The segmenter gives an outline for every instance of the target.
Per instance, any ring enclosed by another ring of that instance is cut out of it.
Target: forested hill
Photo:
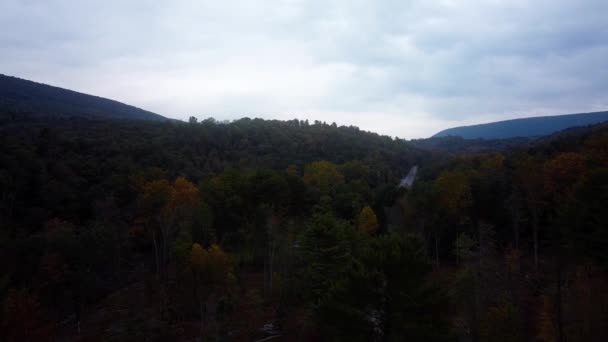
[[[167,119],[160,115],[142,109],[105,98],[85,94],[61,88],[0,74],[0,120],[30,118],[52,117],[69,118],[73,117],[90,118],[101,118],[147,120],[159,121]]]
[[[421,149],[431,152],[443,152],[449,154],[470,154],[500,151],[506,151],[513,148],[519,148],[533,143],[538,139],[534,138],[520,138],[498,139],[466,139],[456,136],[445,136],[441,137],[435,137],[423,139],[415,139],[408,141],[413,145]]]
[[[54,216],[88,218],[93,209],[89,206],[97,199],[128,190],[129,177],[159,169],[170,178],[181,176],[198,183],[214,175],[230,170],[275,170],[283,173],[290,166],[300,173],[312,162],[324,160],[335,164],[347,177],[363,177],[373,189],[385,183],[394,187],[413,165],[419,164],[426,154],[404,141],[360,130],[356,127],[340,127],[319,122],[297,121],[273,121],[246,118],[229,123],[221,123],[211,119],[186,122],[170,121],[164,122],[72,119],[68,120],[33,120],[16,124],[0,126],[0,169],[3,173],[4,189],[13,189],[17,207],[23,210],[17,217],[26,218],[31,210],[42,206],[48,210],[39,220],[49,219]]]
[[[419,150],[408,142],[359,130],[320,122],[243,119],[228,123],[190,118],[190,122],[43,118],[0,124],[0,336],[7,341],[116,340],[184,341],[203,340],[259,341],[280,337],[282,341],[497,341],[608,341],[608,296],[604,290],[608,283],[608,216],[603,207],[608,200],[608,128],[603,125],[572,130],[502,151],[454,155]],[[396,189],[396,185],[413,165],[421,165],[421,171],[411,189]]]
[[[608,111],[599,112],[551,116],[535,117],[516,119],[476,125],[457,127],[444,130],[434,135],[434,137],[458,136],[467,139],[501,139],[521,137],[537,137],[546,135],[572,127],[585,126],[608,121]]]

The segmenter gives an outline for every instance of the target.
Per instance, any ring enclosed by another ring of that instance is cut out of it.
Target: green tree
[[[367,237],[358,242],[364,245],[355,249],[354,262],[341,277],[334,278],[318,305],[316,312],[319,328],[325,339],[343,341],[366,341],[373,340],[396,341],[410,340],[419,341],[446,341],[450,339],[448,315],[446,314],[447,298],[439,289],[429,284],[426,278],[430,269],[425,254],[423,243],[417,237],[393,234],[374,238]]]
[[[460,233],[454,242],[454,253],[457,259],[457,263],[468,260],[474,256],[475,249],[477,244],[475,240],[470,237],[470,236],[463,232],[464,233]]]
[[[434,238],[436,267],[439,267],[439,245],[441,233],[451,226],[458,226],[470,222],[473,203],[470,178],[468,173],[463,170],[443,170],[435,182],[437,193],[438,210],[443,220],[436,223],[432,228]]]
[[[155,249],[155,257],[158,277],[166,281],[167,267],[170,261],[171,252],[170,248],[177,233],[181,230],[190,228],[193,221],[195,210],[200,204],[200,198],[198,188],[184,178],[180,177],[172,184],[165,180],[158,180],[150,182],[144,185],[138,199],[140,208],[147,219],[149,227],[152,228],[152,237]]]
[[[352,252],[356,238],[355,231],[343,222],[337,220],[329,214],[315,216],[311,221],[298,240],[298,247],[304,270],[300,274],[306,285],[305,294],[313,308],[317,306],[327,291],[331,287],[334,280],[342,277],[353,262]]]
[[[472,197],[469,179],[467,175],[464,171],[456,171],[446,170],[441,173],[437,179],[436,183],[439,191],[439,203],[442,209],[451,217],[460,220],[465,218],[472,203]]]
[[[446,341],[450,339],[448,316],[446,310],[448,303],[447,298],[441,290],[427,281],[427,277],[431,269],[426,256],[423,242],[418,238],[412,235],[393,235],[382,237],[374,241],[371,249],[374,253],[372,260],[372,265],[378,265],[382,271],[384,280],[381,284],[382,297],[380,310],[382,319],[381,329],[385,340],[392,341],[410,340],[427,341]]]

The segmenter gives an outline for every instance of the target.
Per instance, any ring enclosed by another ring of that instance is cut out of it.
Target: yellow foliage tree
[[[466,173],[460,171],[443,171],[437,179],[437,184],[439,191],[439,198],[440,206],[451,216],[457,217],[465,213],[467,208],[472,204],[472,197],[469,180]]]
[[[375,234],[378,229],[378,222],[377,217],[372,208],[366,205],[362,210],[359,216],[358,221],[358,227],[359,231],[366,234],[371,235]]]
[[[211,314],[213,319],[213,312],[209,312],[208,307],[215,307],[218,305],[209,305],[214,302],[217,304],[220,300],[233,290],[236,280],[234,273],[234,268],[231,256],[222,250],[220,246],[214,244],[206,250],[197,243],[193,243],[191,251],[191,266],[195,281],[195,286],[196,294],[199,305],[201,335],[205,325],[206,314]]]
[[[199,192],[197,187],[192,183],[182,177],[178,177],[174,182],[173,189],[169,203],[169,207],[174,209],[181,206],[186,207],[192,208],[199,204],[200,200]]]
[[[337,185],[344,182],[344,177],[339,171],[336,165],[328,161],[316,161],[306,166],[304,172],[304,181],[308,184],[317,188],[323,193],[327,193]]]

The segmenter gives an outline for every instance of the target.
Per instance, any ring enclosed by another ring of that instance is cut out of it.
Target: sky
[[[258,117],[270,119],[304,119],[334,122],[401,138],[423,138],[449,127],[522,117],[608,110],[608,0],[466,0],[375,0],[260,0],[256,1],[104,0],[0,0],[0,73],[19,77],[113,99],[177,119],[214,117],[219,120],[231,120],[243,117]]]

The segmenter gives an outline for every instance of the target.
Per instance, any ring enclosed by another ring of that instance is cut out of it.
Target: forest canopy
[[[514,145],[476,149],[433,149],[434,143],[413,143],[347,127],[319,122],[246,119],[218,123],[215,119],[161,122],[48,118],[11,120],[0,125],[0,335],[9,341],[70,339],[155,340],[229,339],[250,341],[279,335],[286,340],[374,341],[464,341],[604,341],[607,337],[607,267],[608,217],[602,205],[608,201],[608,128],[596,126]],[[410,189],[397,186],[414,165],[421,170]]]

